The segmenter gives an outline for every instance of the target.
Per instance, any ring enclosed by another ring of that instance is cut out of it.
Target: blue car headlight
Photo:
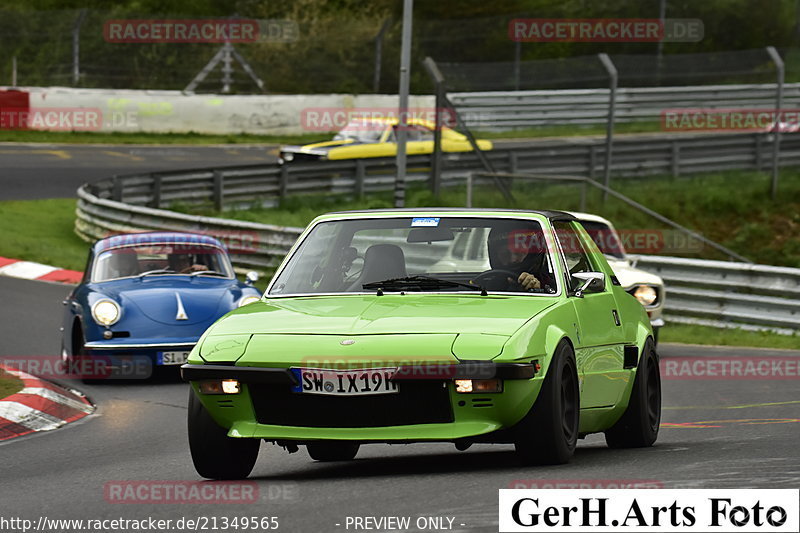
[[[115,301],[108,299],[101,299],[93,304],[91,310],[92,316],[98,324],[106,327],[115,324],[121,318],[121,309]]]

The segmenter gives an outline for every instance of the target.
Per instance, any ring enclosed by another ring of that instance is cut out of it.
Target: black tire
[[[659,361],[651,339],[647,340],[638,367],[634,384],[626,411],[617,423],[604,433],[607,445],[612,448],[625,448],[648,447],[654,444],[658,435],[661,417],[661,387]]]
[[[79,375],[82,383],[90,385],[102,383],[106,381],[103,376],[97,375],[97,372],[92,372],[91,369],[99,368],[93,364],[93,360],[87,353],[85,347],[85,337],[81,327],[77,325],[73,329],[72,349],[70,354],[67,359],[71,369],[77,370],[77,375]],[[83,373],[88,370],[88,374]]]
[[[306,447],[309,454],[312,459],[325,462],[330,461],[346,461],[354,459],[360,448],[360,444],[346,441],[322,441],[318,442],[309,442]]]
[[[567,342],[562,342],[557,348],[537,400],[527,415],[515,427],[515,447],[518,458],[524,465],[537,464],[563,464],[569,462],[574,453],[579,431],[580,397],[576,363],[573,350]]]
[[[190,390],[188,413],[188,433],[190,450],[194,466],[199,475],[208,479],[224,480],[245,479],[251,472],[257,459],[261,440],[252,438],[232,438],[227,436],[227,431],[216,423],[197,397],[193,390]]]

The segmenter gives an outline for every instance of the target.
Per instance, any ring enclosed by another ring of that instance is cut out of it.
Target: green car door
[[[617,304],[610,278],[612,274],[599,251],[589,248],[590,244],[582,236],[582,229],[574,222],[557,221],[553,223],[569,277],[567,283],[571,301],[575,311],[576,321],[573,325],[577,342],[576,357],[581,376],[581,409],[609,407],[617,404],[621,400],[631,372],[624,369],[624,358],[623,351],[625,339]],[[578,294],[578,290],[585,282],[573,274],[596,272],[604,274],[604,279],[593,282]]]

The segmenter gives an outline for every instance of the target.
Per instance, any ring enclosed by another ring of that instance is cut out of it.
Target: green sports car
[[[325,214],[311,222],[277,271],[261,300],[228,313],[205,332],[182,368],[182,377],[191,384],[188,420],[190,451],[198,474],[210,479],[234,479],[248,477],[256,461],[261,439],[294,452],[304,445],[314,460],[339,461],[354,459],[362,443],[452,442],[461,451],[476,443],[512,443],[523,464],[553,464],[569,462],[579,437],[603,431],[609,447],[650,447],[657,438],[661,412],[660,373],[650,322],[642,306],[622,288],[601,252],[576,219],[565,212],[436,208],[365,211]],[[440,268],[457,235],[481,234],[491,268],[482,272]]]

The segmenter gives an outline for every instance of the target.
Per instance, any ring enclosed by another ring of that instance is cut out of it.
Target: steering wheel
[[[491,269],[484,272],[473,278],[472,283],[476,285],[482,285],[480,281],[489,281],[494,280],[502,276],[512,279],[514,284],[519,285],[517,281],[519,274],[505,269]]]
[[[352,262],[349,270],[353,268],[353,263],[359,260],[361,261],[361,267],[354,272],[348,275],[345,275],[343,280],[345,284],[351,284],[357,280],[361,274],[363,270],[363,263],[364,259],[362,255],[357,255]]]

